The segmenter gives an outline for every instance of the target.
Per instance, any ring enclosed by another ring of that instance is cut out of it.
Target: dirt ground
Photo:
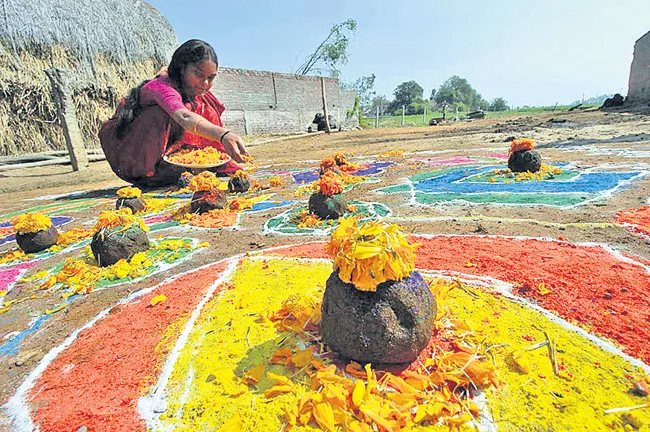
[[[424,152],[428,156],[468,156],[507,152],[512,137],[533,137],[546,163],[572,162],[580,168],[634,166],[640,170],[650,169],[650,114],[600,111],[551,114],[453,123],[436,127],[387,129],[342,132],[260,144],[251,143],[250,150],[261,169],[305,168],[317,166],[320,160],[340,151],[359,157],[373,156],[392,150],[402,150],[408,153]],[[400,183],[404,177],[434,168],[397,162],[381,176],[381,183],[362,183],[348,194],[347,199],[382,202],[392,209],[394,219],[415,233],[434,234],[477,234],[562,238],[570,242],[590,242],[605,243],[624,253],[650,260],[650,240],[632,234],[622,226],[613,223],[616,212],[647,205],[650,194],[650,177],[642,178],[607,199],[584,205],[568,208],[457,203],[424,207],[410,205],[403,194],[383,195],[372,192],[377,188]],[[210,243],[210,247],[197,254],[194,259],[136,284],[126,284],[81,297],[62,313],[56,315],[21,343],[18,353],[0,357],[0,402],[13,395],[26,376],[51,348],[58,345],[72,332],[98,313],[136,290],[153,285],[171,276],[215,260],[251,250],[292,243],[324,239],[316,236],[281,236],[262,233],[261,227],[269,217],[281,213],[284,209],[269,210],[244,217],[240,231],[192,231],[191,236]],[[10,171],[0,173],[0,215],[56,200],[37,200],[42,197],[119,187],[127,185],[115,176],[106,162],[95,162],[85,171],[73,173],[68,165]],[[0,342],[34,316],[34,312],[51,306],[51,300],[44,298],[22,303],[0,318]],[[75,214],[76,220],[69,226],[77,226],[97,216],[98,208]],[[275,191],[285,197],[291,196],[291,185],[285,180],[285,186]],[[66,257],[54,256],[37,267],[44,268]],[[0,254],[14,245],[0,245]],[[4,427],[0,413],[0,431]]]

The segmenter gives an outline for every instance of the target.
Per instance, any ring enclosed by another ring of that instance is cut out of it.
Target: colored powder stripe
[[[166,391],[168,398],[168,411],[161,416],[160,430],[191,430],[199,423],[202,430],[215,431],[238,411],[243,418],[248,431],[277,431],[282,425],[278,417],[285,403],[292,402],[297,396],[289,394],[272,399],[264,399],[260,394],[271,386],[270,380],[263,378],[257,386],[260,391],[248,391],[237,397],[230,396],[241,391],[240,377],[248,370],[262,362],[267,362],[278,348],[276,340],[280,335],[274,326],[260,324],[259,316],[279,309],[284,301],[292,295],[301,295],[314,289],[321,290],[332,268],[326,263],[298,262],[291,260],[278,260],[260,261],[244,260],[231,280],[234,289],[225,292],[208,303],[192,331],[175,367]],[[266,372],[285,373],[284,366],[267,365]],[[214,380],[206,379],[211,374]]]
[[[474,203],[513,204],[547,205],[563,207],[575,205],[596,198],[595,195],[583,193],[557,194],[553,193],[537,194],[505,193],[496,194],[490,193],[475,193],[471,194],[463,193],[430,193],[416,192],[415,195],[417,203],[428,205],[439,202],[460,201],[464,201]]]
[[[7,219],[15,217],[27,212],[40,212],[49,215],[53,215],[65,212],[66,211],[79,211],[114,201],[110,199],[81,199],[63,203],[55,203],[37,206],[27,209],[9,213],[0,216],[0,220],[3,221]]]
[[[515,294],[533,299],[546,309],[554,311],[569,322],[576,322],[595,333],[613,341],[622,346],[625,352],[650,364],[650,299],[647,295],[647,290],[650,285],[650,275],[640,266],[621,261],[603,248],[598,246],[582,246],[566,243],[530,239],[522,240],[510,238],[465,236],[442,236],[429,239],[413,238],[421,245],[416,263],[417,268],[448,270],[477,275],[489,276],[521,287]],[[538,287],[541,282],[552,291],[545,295],[540,294]]]
[[[119,279],[106,279],[98,281],[92,289],[94,291],[126,283],[136,283],[157,273],[179,264],[194,254],[195,251],[183,248],[178,250],[178,257],[174,259],[167,258],[173,253],[168,251],[161,254],[153,249],[146,252],[148,258],[153,260],[154,264],[148,268],[145,275],[134,278],[129,276]],[[28,328],[18,332],[17,334],[0,345],[0,356],[15,355],[19,352],[20,345],[27,337],[40,329],[43,323],[55,315],[42,315],[36,320],[30,323]],[[62,262],[57,264],[49,270],[48,274],[51,275],[58,273],[63,267],[65,263]],[[76,299],[79,295],[74,295],[68,298],[62,303],[69,304]],[[186,243],[192,244],[192,239],[185,239]],[[159,241],[155,240],[154,245]]]
[[[625,376],[641,376],[642,372],[621,357],[606,351],[570,330],[540,314],[535,310],[497,295],[486,293],[481,289],[470,288],[474,297],[461,290],[451,290],[448,303],[453,311],[453,317],[477,331],[478,340],[487,346],[497,346],[495,353],[500,378],[505,384],[499,388],[487,390],[488,407],[501,430],[572,430],[579,427],[592,431],[606,431],[622,427],[618,416],[607,416],[602,412],[613,407],[633,406],[639,404],[639,397],[629,393],[631,383]],[[558,351],[558,363],[562,368],[564,376],[573,375],[573,380],[555,377],[546,348],[526,352],[530,365],[530,374],[520,373],[515,365],[510,353],[545,340],[544,331],[555,341]],[[650,411],[636,413],[645,424],[650,420]]]
[[[646,206],[639,208],[626,210],[618,213],[615,218],[617,222],[631,225],[635,232],[641,233],[650,236],[650,206]]]
[[[470,171],[469,173],[467,169],[461,168],[438,177],[421,181],[415,184],[416,190],[423,192],[440,192],[447,191],[453,193],[496,193],[500,192],[525,193],[549,192],[554,193],[593,193],[602,192],[612,188],[624,181],[628,181],[643,173],[640,172],[602,172],[584,173],[572,181],[531,181],[513,182],[508,184],[502,183],[465,182],[461,181],[469,176],[486,173],[498,168],[498,165]]]
[[[217,263],[200,271],[182,276],[160,287],[137,302],[122,306],[92,327],[82,333],[72,346],[59,355],[36,382],[30,395],[30,403],[34,410],[33,417],[43,431],[74,431],[84,425],[89,430],[131,431],[147,429],[137,412],[137,402],[144,390],[154,383],[155,375],[165,356],[167,348],[158,346],[165,339],[173,340],[175,336],[167,334],[169,326],[179,329],[220,272],[224,271],[227,263]],[[167,301],[152,308],[148,303],[156,295],[167,295]]]
[[[75,218],[64,216],[55,216],[51,218],[52,224],[57,228],[68,223]],[[15,240],[15,234],[10,234],[10,235],[0,238],[0,245],[10,242]],[[9,227],[13,227],[11,221],[0,222],[0,227],[3,228]]]

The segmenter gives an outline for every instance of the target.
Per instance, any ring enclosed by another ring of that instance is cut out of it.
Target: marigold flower
[[[380,159],[401,158],[403,158],[405,154],[405,150],[391,150],[393,151],[388,151],[380,154],[378,157]]]
[[[228,201],[228,208],[233,211],[240,211],[248,209],[251,209],[253,205],[253,201],[249,199],[238,197],[237,197]]]
[[[319,219],[316,215],[312,214],[306,209],[302,209],[302,210],[293,216],[290,220],[291,223],[295,223],[299,229],[314,227],[324,224],[325,221]]]
[[[409,243],[398,225],[394,224],[388,225],[373,221],[365,223],[359,227],[357,218],[341,218],[338,226],[333,232],[329,243],[326,247],[326,251],[334,261],[333,269],[339,271],[339,278],[344,282],[354,284],[356,288],[362,291],[376,291],[377,285],[388,280],[398,281],[410,275],[414,271],[415,251],[418,245]]]
[[[283,182],[281,178],[282,177],[276,176],[269,178],[269,182],[270,186],[274,187],[278,187],[283,185]]]
[[[512,141],[509,153],[513,153],[518,151],[527,150],[533,150],[534,148],[534,140],[532,139],[524,138],[520,140],[516,139]]]
[[[105,229],[120,227],[127,229],[134,224],[138,225],[143,231],[148,231],[149,229],[139,217],[134,216],[130,208],[122,208],[118,210],[101,211],[97,221],[94,227],[94,231],[98,232]]]
[[[247,178],[249,177],[248,173],[242,170],[237,170],[233,176],[232,174],[232,178],[237,178],[243,180],[249,179]]]
[[[140,189],[136,187],[128,186],[129,187],[124,187],[117,190],[117,195],[121,198],[139,198],[143,195]]]
[[[321,169],[324,169],[332,167],[336,165],[336,160],[335,162],[334,158],[326,158],[322,160],[320,164]]]
[[[221,182],[217,176],[213,173],[209,171],[204,171],[199,174],[193,177],[190,182],[189,187],[193,192],[217,190]]]
[[[33,233],[46,230],[52,226],[52,222],[50,218],[42,213],[32,212],[28,212],[13,219],[12,222],[15,233]]]
[[[214,147],[207,147],[205,148],[192,150],[188,149],[183,149],[166,157],[170,162],[191,165],[208,165],[217,164],[228,160],[229,156],[224,153],[220,152]]]
[[[329,196],[337,194],[343,192],[344,186],[343,182],[339,176],[332,172],[328,171],[322,175],[318,181],[319,190],[321,194]]]
[[[333,157],[337,165],[341,166],[342,165],[346,165],[347,163],[346,157],[345,157],[344,153],[340,152],[338,152],[334,154],[334,157]]]

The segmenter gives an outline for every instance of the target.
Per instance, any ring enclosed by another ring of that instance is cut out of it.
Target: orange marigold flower
[[[516,139],[512,141],[509,152],[512,153],[519,151],[526,150],[533,150],[534,148],[534,140],[532,139],[524,138],[520,140]]]
[[[217,190],[221,182],[217,176],[213,173],[209,171],[204,171],[199,174],[193,177],[190,182],[189,187],[193,192],[206,191]]]
[[[340,279],[345,282],[354,284],[356,288],[362,291],[375,291],[378,284],[390,280],[398,281],[410,275],[414,271],[415,251],[417,244],[410,244],[398,225],[394,224],[388,225],[372,221],[359,226],[357,218],[341,218],[338,226],[333,232],[329,243],[326,247],[326,251],[334,261],[334,271],[338,270]]]
[[[138,198],[142,196],[142,193],[140,189],[136,187],[128,186],[129,187],[124,187],[117,190],[117,195],[121,198]]]
[[[322,175],[318,181],[319,190],[321,194],[329,196],[337,194],[343,192],[344,184],[340,177],[334,173],[329,171]]]
[[[248,179],[249,176],[248,173],[242,170],[237,170],[232,177],[233,178],[238,178],[244,180]]]
[[[14,218],[12,221],[15,233],[32,233],[49,229],[52,225],[51,219],[47,216],[41,213],[33,212],[29,212]]]
[[[94,227],[94,231],[98,232],[104,229],[107,229],[119,227],[126,229],[130,227],[134,224],[136,224],[144,231],[148,231],[149,229],[139,217],[134,216],[130,208],[123,208],[116,210],[104,211],[100,212],[98,219]]]
[[[220,152],[214,147],[207,147],[205,148],[192,150],[188,149],[183,149],[168,156],[167,159],[172,162],[181,164],[194,165],[206,165],[217,164],[228,160],[229,156],[224,153]]]
[[[334,159],[337,165],[341,166],[347,164],[347,161],[345,156],[344,153],[340,152],[338,152],[334,154]]]
[[[321,161],[320,166],[323,169],[329,168],[335,166],[336,164],[336,160],[335,162],[334,158],[326,158]]]
[[[283,185],[283,182],[281,178],[282,177],[276,176],[269,178],[269,182],[270,186],[274,187],[278,187]]]
[[[228,201],[228,208],[233,211],[239,211],[249,209],[251,209],[253,205],[253,201],[252,200],[240,197],[236,197]]]

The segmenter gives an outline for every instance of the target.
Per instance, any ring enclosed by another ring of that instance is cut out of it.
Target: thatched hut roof
[[[75,75],[75,97],[80,125],[88,147],[97,146],[96,134],[101,122],[111,114],[117,98],[125,96],[129,88],[145,78],[151,78],[158,68],[168,62],[177,43],[172,27],[157,10],[145,2],[136,0],[0,0],[0,155],[66,148],[55,121],[48,80],[42,70],[52,67],[69,68]]]
[[[18,50],[39,51],[48,46],[60,45],[70,50],[82,59],[90,59],[101,53],[110,60],[118,62],[133,61],[154,58],[158,60],[165,60],[169,58],[177,44],[172,28],[165,18],[154,8],[145,2],[138,0],[0,0],[0,40],[17,55]]]

